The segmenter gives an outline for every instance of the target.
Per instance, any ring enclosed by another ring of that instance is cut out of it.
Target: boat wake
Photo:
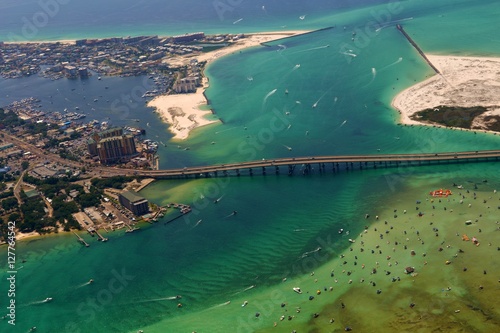
[[[215,204],[219,202],[223,197],[225,195],[222,195],[222,196],[218,198],[215,200],[214,201]]]
[[[280,44],[278,45],[276,45],[280,48],[276,51],[281,52],[287,49],[286,45]]]
[[[256,285],[252,285],[244,289],[233,294],[233,296],[247,291],[252,289],[256,287]]]
[[[326,92],[322,94],[320,98],[312,105],[312,108],[316,108],[318,104],[321,100],[328,92],[327,90]]]
[[[173,300],[178,300],[182,298],[182,296],[178,295],[174,296],[171,296],[162,298],[158,298],[146,300],[139,301],[139,303],[154,302],[160,301]]]
[[[357,56],[356,54],[348,52],[339,52],[342,54],[353,57],[353,58]]]
[[[200,224],[202,223],[202,219],[201,219],[198,221],[197,222],[191,229],[191,230],[195,228]]]
[[[214,306],[208,309],[210,309],[217,308],[228,305],[232,302],[228,301],[223,303],[222,303]]]
[[[242,21],[244,19],[242,18],[239,19],[233,22],[233,24],[236,24]]]
[[[375,80],[377,73],[376,68],[371,68],[372,77],[369,83],[364,86],[364,87],[368,86]]]
[[[293,53],[290,54],[295,54],[305,52],[317,50],[322,49],[329,48],[330,46],[328,43],[327,45],[319,46],[320,47],[315,47],[304,50],[300,50]]]
[[[237,214],[237,211],[233,211],[232,213],[224,217],[227,218],[231,217]]]
[[[384,70],[397,64],[403,61],[403,58],[401,57],[399,57],[398,60],[397,60],[394,62],[382,68],[380,71]]]
[[[395,24],[396,23],[402,22],[404,21],[413,20],[413,17],[407,17],[409,18],[405,18],[388,22],[382,25],[374,31],[377,32],[378,32],[387,27]]]
[[[51,299],[53,298],[48,297],[50,298],[43,299],[45,300],[37,301],[26,304],[27,306],[34,305],[39,305],[47,303],[53,300]]]
[[[318,247],[317,249],[303,253],[301,257],[299,258],[302,259],[308,257],[309,255],[317,252],[321,251],[321,247]]]
[[[234,127],[226,129],[220,131],[216,131],[215,134],[217,134],[225,132],[231,130],[235,129],[238,127]]]
[[[264,98],[263,103],[263,105],[266,104],[268,98],[272,96],[272,95],[276,93],[277,89],[274,89],[268,93]]]

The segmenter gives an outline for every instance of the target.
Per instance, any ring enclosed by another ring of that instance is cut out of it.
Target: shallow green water
[[[108,243],[99,243],[84,234],[92,246],[83,249],[73,234],[20,243],[17,250],[19,263],[16,331],[24,332],[34,325],[41,331],[68,332],[131,332],[148,326],[148,332],[207,332],[254,331],[268,327],[282,299],[296,296],[282,296],[280,286],[284,277],[294,281],[306,281],[313,270],[319,269],[350,245],[337,233],[341,227],[356,236],[369,221],[363,218],[367,212],[390,209],[395,202],[416,200],[409,189],[447,187],[454,183],[478,182],[480,189],[500,183],[497,162],[425,167],[358,171],[349,173],[300,176],[300,166],[294,177],[281,176],[222,178],[156,182],[141,193],[154,203],[184,202],[192,205],[193,213],[165,225],[174,213],[155,225],[147,225],[133,234],[110,233]],[[433,73],[394,26],[385,27],[363,41],[361,31],[352,42],[352,32],[357,27],[363,31],[375,11],[384,10],[384,5],[379,7],[325,15],[312,23],[313,27],[337,26],[332,29],[270,43],[267,47],[257,47],[215,62],[207,70],[211,85],[207,92],[212,107],[224,123],[195,130],[186,142],[170,142],[160,150],[162,167],[205,164],[291,156],[456,151],[498,148],[498,136],[437,128],[398,126],[397,113],[388,106],[396,93]],[[403,22],[407,31],[427,52],[493,55],[500,53],[497,44],[491,43],[498,26],[495,14],[500,6],[493,1],[443,1],[436,5],[407,0],[393,20],[409,19]],[[252,312],[241,313],[239,302],[252,298]],[[254,310],[263,312],[263,323],[253,322]],[[161,135],[164,126],[150,130]],[[53,302],[40,303],[47,297],[53,297]],[[2,254],[0,262],[4,267],[6,258]],[[349,290],[345,284],[337,293]],[[457,22],[468,21],[465,28]],[[95,283],[86,284],[92,277]]]

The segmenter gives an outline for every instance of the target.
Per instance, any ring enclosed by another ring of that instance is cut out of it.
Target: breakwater
[[[397,27],[397,28],[405,37],[410,43],[418,52],[422,57],[434,71],[438,74],[440,74],[439,70],[434,66],[426,56],[425,54],[415,41],[408,35],[402,26],[398,24]]]

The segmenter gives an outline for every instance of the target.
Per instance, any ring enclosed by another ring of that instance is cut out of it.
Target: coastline
[[[157,96],[146,105],[149,107],[153,107],[163,121],[169,124],[169,131],[174,135],[173,139],[178,140],[183,140],[187,139],[191,130],[203,126],[219,122],[220,120],[207,119],[206,116],[213,114],[213,110],[202,110],[201,107],[208,106],[208,101],[205,95],[205,91],[209,86],[209,81],[203,72],[202,86],[197,88],[196,93],[174,94]],[[311,32],[299,30],[300,31],[272,32],[266,32],[250,34],[246,36],[232,45],[221,49],[193,56],[179,57],[175,57],[167,60],[170,65],[179,66],[183,66],[195,59],[199,62],[206,62],[208,67],[210,63],[223,57],[248,48],[258,46],[268,42],[299,35]]]
[[[469,57],[436,55],[426,54],[429,60],[437,67],[441,74],[436,74],[424,81],[410,87],[401,92],[392,99],[391,106],[400,112],[400,124],[411,125],[427,125],[447,127],[443,125],[410,119],[414,114],[425,109],[434,108],[442,105],[460,107],[469,107],[480,106],[493,108],[475,119],[470,130],[478,129],[487,131],[485,116],[500,116],[500,58],[488,57]]]

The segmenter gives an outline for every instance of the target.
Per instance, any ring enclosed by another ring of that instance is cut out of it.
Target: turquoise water
[[[389,208],[410,184],[450,186],[454,182],[476,182],[481,189],[485,177],[492,185],[500,182],[497,163],[482,163],[364,171],[338,174],[328,173],[302,177],[298,169],[294,177],[270,175],[263,177],[222,178],[156,182],[141,193],[154,203],[184,202],[192,205],[194,212],[171,223],[165,223],[173,214],[132,234],[110,233],[108,243],[99,243],[87,235],[83,235],[92,245],[83,249],[72,234],[18,243],[18,264],[17,323],[14,332],[25,332],[33,325],[41,331],[66,332],[132,332],[142,328],[150,332],[206,332],[254,331],[262,328],[255,324],[242,325],[240,312],[224,305],[228,301],[237,302],[247,298],[272,299],[271,293],[284,277],[300,279],[338,255],[347,245],[336,232],[341,228],[357,234],[367,222],[363,216],[368,212]],[[256,47],[214,62],[205,72],[211,80],[207,95],[216,115],[225,122],[195,130],[187,141],[175,142],[150,109],[138,104],[117,115],[109,104],[122,95],[145,85],[143,78],[106,78],[102,80],[52,82],[36,78],[2,82],[2,104],[23,95],[22,87],[29,91],[28,97],[38,94],[46,108],[52,101],[54,109],[85,105],[83,99],[106,94],[111,102],[100,101],[93,116],[101,121],[110,117],[116,125],[135,125],[132,119],[140,118],[142,127],[149,122],[148,137],[168,143],[160,151],[162,168],[258,159],[314,155],[431,152],[498,148],[498,136],[428,127],[398,125],[397,112],[391,109],[390,102],[396,93],[433,74],[411,46],[393,26],[370,30],[367,39],[362,38],[369,21],[387,9],[386,5],[346,9],[348,5],[362,6],[361,2],[340,2],[336,5],[291,3],[286,12],[277,2],[266,4],[266,11],[277,14],[264,17],[259,6],[243,0],[223,21],[210,18],[185,22],[175,30],[160,30],[157,25],[143,25],[140,16],[128,28],[109,19],[115,30],[130,33],[137,24],[147,31],[202,30],[208,26],[219,32],[235,29],[233,22],[243,16],[242,22],[256,30],[270,30],[285,25],[289,28],[334,28],[271,43],[266,47]],[[500,6],[494,1],[444,1],[432,4],[405,0],[397,14],[391,14],[387,21],[401,20],[409,34],[427,51],[446,54],[498,55],[500,51],[494,40]],[[104,23],[104,16],[94,15],[96,20],[94,29],[114,33]],[[309,254],[320,246],[323,252],[312,261]],[[61,39],[82,33],[70,28]],[[13,9],[33,11],[33,7],[14,5]],[[5,267],[6,255],[1,255],[0,262]],[[57,36],[48,28],[46,37]],[[48,303],[41,303],[47,296],[54,299]],[[357,31],[356,40],[352,41],[352,31]],[[86,284],[92,277],[95,283]]]

